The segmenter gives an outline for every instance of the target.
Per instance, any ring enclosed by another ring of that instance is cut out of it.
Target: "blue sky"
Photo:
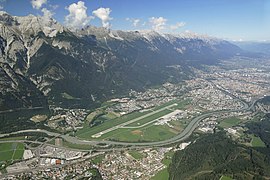
[[[79,28],[87,24],[98,26],[110,27],[113,29],[129,30],[146,29],[152,29],[163,32],[175,33],[189,31],[232,40],[270,40],[270,0],[172,0],[168,1],[164,0],[82,0],[78,4],[79,0],[0,0],[0,4],[3,10],[13,15],[22,16],[30,14],[38,15],[42,16],[45,11],[56,20],[63,24]],[[32,1],[37,1],[34,6]]]

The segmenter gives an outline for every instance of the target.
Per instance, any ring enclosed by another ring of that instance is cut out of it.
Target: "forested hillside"
[[[270,163],[268,155],[268,148],[253,148],[238,144],[232,140],[228,138],[224,132],[220,132],[218,133],[204,136],[199,139],[193,144],[189,146],[185,149],[181,151],[176,152],[173,158],[172,163],[169,168],[171,180],[194,179],[220,179],[220,177],[225,176],[230,177],[234,179],[261,179],[265,177],[270,178]]]

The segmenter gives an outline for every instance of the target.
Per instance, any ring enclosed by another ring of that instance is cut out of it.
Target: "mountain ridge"
[[[191,68],[193,64],[210,63],[216,63],[219,59],[228,58],[243,52],[240,48],[223,40],[203,36],[191,35],[188,36],[163,34],[152,31],[147,32],[112,30],[90,26],[80,30],[73,31],[63,26],[54,20],[43,17],[38,17],[31,15],[22,17],[12,16],[4,12],[0,12],[0,61],[2,65],[0,69],[5,75],[10,68],[14,73],[13,79],[7,75],[10,81],[15,81],[20,75],[33,87],[30,91],[39,91],[45,99],[56,106],[77,107],[90,107],[94,104],[99,103],[111,97],[118,96],[132,89],[141,90],[150,86],[161,84],[168,81],[173,82],[178,82],[192,76]],[[22,92],[22,89],[28,89],[20,82],[20,86],[2,89],[1,94],[2,99],[7,92]],[[67,93],[79,100],[69,100],[62,97],[61,93]],[[0,106],[2,110],[13,108],[2,102]],[[1,81],[3,86],[9,83],[5,81]]]

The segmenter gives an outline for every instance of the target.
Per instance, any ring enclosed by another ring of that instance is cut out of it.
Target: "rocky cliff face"
[[[130,89],[142,89],[149,86],[158,84],[168,81],[179,81],[192,75],[190,69],[193,64],[216,62],[221,58],[229,57],[241,52],[240,48],[225,41],[213,38],[198,36],[189,34],[177,35],[162,34],[152,31],[135,31],[131,32],[119,31],[113,31],[102,28],[90,27],[81,30],[71,31],[54,20],[31,15],[24,17],[16,17],[1,11],[0,16],[0,107],[1,110],[23,107],[30,107],[47,105],[46,101],[49,100],[49,104],[54,104],[71,107],[74,106],[90,106],[98,101],[126,92]],[[71,98],[64,97],[63,93],[70,95]]]

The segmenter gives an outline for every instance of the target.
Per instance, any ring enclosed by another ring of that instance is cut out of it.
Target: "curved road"
[[[99,147],[100,144],[109,145],[133,146],[139,147],[154,146],[162,146],[172,144],[177,142],[182,141],[188,138],[196,128],[199,122],[204,119],[210,116],[217,114],[219,114],[231,112],[238,112],[243,111],[252,110],[257,100],[254,100],[254,101],[250,103],[250,105],[242,101],[244,106],[243,108],[235,110],[226,110],[210,112],[206,113],[194,118],[183,131],[179,134],[178,135],[166,140],[154,142],[133,142],[135,143],[130,142],[126,142],[106,141],[91,141],[78,139],[77,137],[73,137],[68,135],[64,135],[57,133],[51,132],[46,130],[38,129],[23,130],[7,134],[0,134],[0,137],[2,137],[20,133],[27,132],[41,132],[45,133],[50,136],[58,137],[62,138],[68,142],[75,144],[82,145],[91,145]]]

